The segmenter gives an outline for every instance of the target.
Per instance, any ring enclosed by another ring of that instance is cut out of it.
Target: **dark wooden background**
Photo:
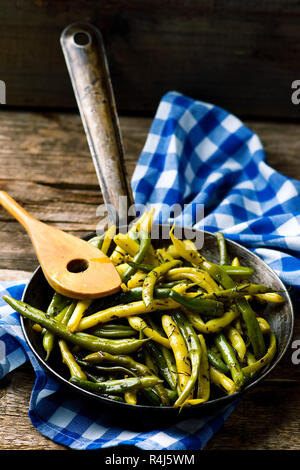
[[[300,78],[300,4],[298,0],[128,0],[97,1],[93,0],[0,0],[0,79],[5,81],[7,86],[7,104],[11,106],[37,106],[73,108],[75,104],[59,43],[59,36],[64,27],[73,22],[82,21],[91,22],[102,30],[106,45],[119,112],[153,112],[162,94],[171,89],[179,91],[201,100],[212,101],[242,116],[287,118],[298,118],[300,109],[291,103],[291,83]]]

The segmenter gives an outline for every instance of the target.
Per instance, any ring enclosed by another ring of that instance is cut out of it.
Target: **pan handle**
[[[119,124],[114,97],[102,36],[99,30],[92,25],[83,23],[74,23],[65,28],[61,35],[60,41],[84,128],[107,211],[110,224],[115,223],[120,226],[128,225],[128,207],[134,203],[130,187],[125,172],[124,157]]]

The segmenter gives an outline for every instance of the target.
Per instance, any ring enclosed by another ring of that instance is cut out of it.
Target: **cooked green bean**
[[[25,317],[44,327],[58,336],[73,344],[75,344],[90,351],[95,351],[102,350],[111,353],[130,353],[135,351],[142,346],[142,345],[146,340],[133,339],[109,340],[85,334],[77,333],[71,333],[63,324],[58,322],[54,319],[45,316],[45,313],[28,305],[24,302],[13,299],[11,296],[6,295],[2,297],[9,305]]]
[[[146,273],[152,271],[154,267],[153,265],[142,263],[137,263],[133,261],[126,258],[125,259],[124,261],[130,266],[134,268],[135,268],[136,271],[140,270],[145,272]]]
[[[174,405],[176,407],[183,405],[185,401],[189,396],[193,390],[195,386],[197,380],[199,376],[201,357],[201,347],[199,339],[192,326],[182,312],[177,311],[174,315],[174,318],[179,329],[185,341],[187,346],[192,369],[190,378],[181,394],[179,396]]]
[[[247,328],[247,333],[253,348],[254,355],[258,358],[262,356],[265,350],[265,346],[262,332],[261,331],[254,312],[245,298],[236,298],[235,302],[238,308],[241,313]],[[201,263],[201,267],[209,272],[210,275],[226,289],[236,288],[235,282],[231,278],[223,269],[222,267],[216,265],[205,260]]]
[[[269,292],[274,292],[272,289],[264,285],[247,283],[248,284],[241,284],[236,286],[229,289],[225,289],[216,291],[209,293],[199,293],[196,298],[209,299],[219,300],[226,299],[234,299],[238,297],[244,297],[250,295],[252,295]]]
[[[174,260],[162,264],[151,271],[149,273],[146,277],[143,284],[143,293],[142,291],[143,300],[147,308],[153,300],[155,284],[160,277],[164,275],[172,268],[178,265],[181,262],[178,260]]]
[[[275,355],[277,347],[276,341],[276,337],[274,333],[270,331],[269,335],[270,339],[270,343],[265,355],[257,361],[253,362],[246,366],[242,368],[243,373],[245,376],[247,380],[249,380],[255,376],[261,369],[270,364],[270,363],[273,359]]]
[[[105,235],[106,234],[103,234],[99,236],[96,236],[88,240],[88,244],[89,243],[94,246],[100,250],[101,250]]]
[[[56,316],[68,306],[69,306],[72,300],[56,292],[54,292],[50,303],[47,309],[46,314],[52,317]],[[47,361],[53,349],[55,338],[53,334],[45,329],[43,332],[43,339],[42,341],[44,349],[46,353],[46,357],[45,360]]]
[[[126,378],[118,380],[112,380],[105,382],[97,382],[97,383],[86,380],[80,379],[77,377],[71,377],[70,382],[80,387],[93,392],[98,393],[106,393],[111,394],[124,392],[128,390],[139,390],[145,388],[152,387],[162,382],[161,380],[154,376],[149,376],[145,377],[134,377]]]
[[[215,336],[215,343],[218,348],[225,363],[229,368],[231,373],[232,378],[238,388],[242,387],[245,381],[244,375],[241,367],[235,355],[235,352],[222,333],[220,333]]]
[[[205,314],[205,316],[209,316],[218,317],[222,316],[224,311],[224,303],[209,299],[194,298],[190,298],[179,293],[172,289],[170,291],[169,297],[175,301],[182,305],[188,309],[193,311]]]
[[[146,348],[152,356],[152,358],[155,358],[157,370],[157,375],[161,375],[165,380],[171,388],[172,390],[176,390],[176,386],[177,386],[176,382],[170,371],[165,357],[162,351],[163,346],[156,345],[153,341],[149,341],[146,345]]]
[[[151,244],[151,229],[153,214],[151,211],[141,223],[141,226],[139,232],[139,240],[140,242],[138,247],[138,251],[135,255],[133,259],[134,263],[143,263],[144,259],[149,251]],[[125,273],[122,277],[123,283],[127,283],[131,276],[136,272],[136,268],[132,266],[129,266]]]
[[[159,375],[159,370],[151,355],[151,352],[147,349],[146,348],[143,352],[144,358],[146,365],[153,374],[154,375],[158,377]],[[160,397],[161,403],[164,406],[169,406],[170,402],[169,397],[163,383],[162,383],[155,385],[154,389]]]
[[[217,232],[216,235],[219,248],[219,253],[220,259],[219,264],[222,265],[227,265],[228,263],[227,249],[225,240],[224,235],[222,232]]]
[[[234,280],[246,280],[250,278],[251,278],[254,273],[254,269],[253,268],[245,267],[239,267],[228,265],[223,265],[222,267],[223,271],[227,274]]]
[[[208,347],[207,352],[209,363],[222,373],[226,374],[229,372],[229,368],[215,352],[210,348],[209,349]]]
[[[132,328],[130,326],[124,325],[117,325],[119,324],[114,325],[109,323],[105,324],[101,327],[92,329],[90,333],[96,336],[106,338],[126,338],[136,336],[137,332]]]

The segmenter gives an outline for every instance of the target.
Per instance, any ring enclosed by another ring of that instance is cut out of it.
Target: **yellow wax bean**
[[[116,232],[116,226],[114,225],[112,225],[105,233],[104,239],[102,244],[101,251],[105,254],[107,254],[114,236]]]
[[[117,264],[116,269],[121,277],[122,277],[123,273],[124,275],[126,271],[129,267],[130,266],[126,263],[123,263],[118,265]]]
[[[128,322],[131,327],[137,331],[141,331],[145,334],[144,335],[150,338],[154,341],[160,344],[165,347],[170,349],[170,343],[168,339],[162,336],[156,331],[149,326],[142,318],[130,316],[129,318],[128,316]]]
[[[119,247],[126,253],[130,256],[133,257],[138,253],[139,249],[139,245],[136,241],[131,238],[130,238],[128,234],[119,234],[114,237],[114,241],[118,247]],[[144,259],[145,264],[152,264],[155,268],[159,263],[157,257],[155,256],[155,252],[152,246],[151,245]]]
[[[44,330],[43,329],[39,324],[34,324],[33,326],[32,324],[32,329],[38,333],[40,333]]]
[[[62,356],[63,363],[66,364],[69,369],[71,376],[75,376],[82,379],[86,380],[87,379],[86,375],[82,370],[80,366],[76,362],[74,357],[70,351],[68,346],[65,340],[59,340],[58,342],[59,346]]]
[[[146,278],[147,274],[146,272],[139,270],[131,277],[131,278],[127,283],[128,288],[131,289],[137,287],[142,287],[143,285],[144,279]]]
[[[206,333],[215,333],[220,331],[226,326],[230,324],[233,320],[239,316],[239,312],[235,309],[227,312],[222,316],[217,318],[212,319],[205,323]]]
[[[283,297],[280,294],[276,293],[266,293],[264,294],[257,294],[256,293],[255,298],[268,302],[275,303],[284,303],[285,301]]]
[[[210,367],[210,379],[213,384],[217,386],[223,390],[229,395],[235,393],[237,390],[235,383],[231,379],[221,372],[219,371],[215,368],[211,366]]]
[[[183,391],[190,378],[191,374],[191,366],[188,355],[188,351],[184,340],[176,324],[173,320],[171,316],[167,315],[162,315],[162,325],[165,332],[169,340],[171,348],[173,352],[175,359],[178,377],[178,382],[180,390]]]
[[[261,317],[257,317],[257,320],[259,324],[260,328],[263,333],[264,334],[269,333],[271,329],[269,324],[265,319]]]
[[[205,290],[209,293],[219,290],[217,283],[213,280],[209,274],[199,270],[199,269],[184,267],[179,268],[174,268],[169,271],[166,276],[166,280],[173,281],[184,279],[188,279],[195,283]]]
[[[229,325],[226,329],[226,333],[229,340],[232,346],[236,351],[240,361],[243,362],[245,358],[246,350],[246,346],[244,341],[238,330],[233,327],[233,326]]]
[[[210,368],[208,358],[206,343],[203,335],[199,333],[198,337],[200,342],[202,352],[201,359],[199,375],[198,381],[197,396],[197,400],[207,401],[210,396],[210,374],[209,370]]]
[[[132,405],[136,405],[137,403],[137,395],[136,391],[132,390],[134,391],[128,391],[124,393],[124,396],[125,402]]]
[[[92,300],[88,299],[86,300],[82,300],[77,302],[76,306],[67,325],[67,329],[72,332],[75,332],[81,320],[84,313],[90,305],[92,301]]]
[[[240,265],[240,263],[238,257],[235,257],[232,261],[232,266],[239,267]]]
[[[183,258],[192,264],[196,266],[200,265],[204,259],[200,254],[197,249],[192,246],[191,244],[187,244],[183,242],[183,241],[176,238],[173,233],[174,232],[175,224],[174,224],[170,232],[170,237],[176,250],[182,258]]]
[[[89,316],[82,318],[77,328],[77,331],[81,331],[95,326],[100,323],[106,323],[114,319],[126,317],[139,315],[145,313],[149,313],[158,310],[168,310],[178,308],[179,304],[171,299],[167,298],[168,299],[154,299],[154,300],[149,307],[146,307],[143,301],[137,301],[108,308],[95,313]]]
[[[198,331],[202,333],[207,333],[207,330],[205,322],[202,319],[199,314],[196,313],[188,310],[182,307],[181,308],[194,328]]]

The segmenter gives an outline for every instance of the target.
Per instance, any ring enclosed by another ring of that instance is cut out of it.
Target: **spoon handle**
[[[100,31],[92,25],[83,23],[77,23],[68,26],[62,33],[60,39],[62,48],[74,91],[98,179],[100,184],[110,223],[124,227],[128,222],[128,206],[133,204],[132,194],[126,178],[120,129],[105,51]]]
[[[32,216],[22,207],[5,191],[1,190],[0,193],[0,203],[3,207],[8,212],[24,227],[27,232],[29,232],[31,228],[32,224],[38,221]]]

